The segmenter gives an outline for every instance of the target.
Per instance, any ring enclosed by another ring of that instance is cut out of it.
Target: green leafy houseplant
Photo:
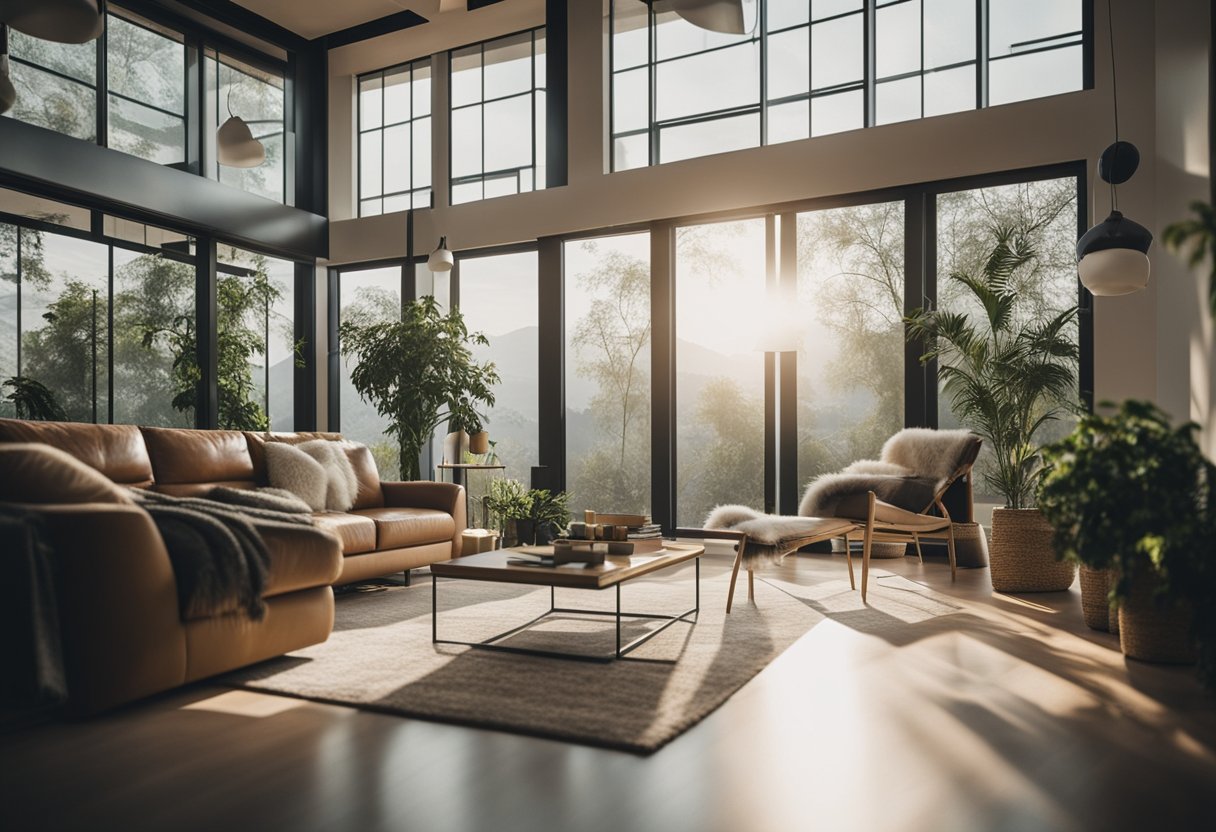
[[[435,430],[454,412],[467,414],[478,403],[493,405],[495,398],[492,388],[500,380],[493,364],[476,362],[469,346],[489,343],[481,333],[470,333],[458,308],[444,314],[433,296],[425,296],[403,307],[400,321],[374,322],[347,321],[339,328],[343,348],[358,359],[350,379],[362,398],[376,407],[378,413],[389,421],[386,432],[398,440],[402,477],[409,479],[420,479],[419,456]]]
[[[546,489],[528,489],[523,483],[513,479],[494,479],[490,484],[484,504],[497,527],[506,539],[519,538],[521,542],[531,542],[536,537],[543,537],[546,542],[567,526],[570,516],[568,505],[569,495],[565,492],[553,493]]]
[[[1029,309],[1011,283],[1014,275],[1038,256],[1028,235],[1006,226],[992,229],[996,242],[980,274],[951,273],[948,280],[963,287],[983,312],[977,316],[937,309],[918,309],[906,318],[908,339],[925,343],[922,364],[936,359],[944,390],[960,419],[983,439],[992,453],[992,467],[981,472],[987,484],[1005,499],[1008,509],[1030,508],[1040,466],[1036,434],[1047,423],[1075,408],[1078,349],[1070,331],[1076,323],[1076,306],[1054,314]]]
[[[533,523],[538,542],[547,542],[566,529],[570,521],[569,496],[567,492],[554,493],[546,489],[537,489],[529,492],[531,503],[529,515]]]
[[[1164,230],[1162,236],[1166,247],[1175,252],[1181,252],[1189,243],[1191,247],[1188,257],[1188,265],[1192,268],[1198,268],[1206,257],[1212,257],[1209,276],[1209,306],[1211,315],[1216,318],[1216,211],[1211,204],[1201,201],[1194,201],[1190,207],[1196,216],[1170,224]]]
[[[67,414],[57,400],[51,390],[35,379],[23,376],[15,376],[4,381],[2,387],[11,389],[5,398],[14,404],[17,418],[41,421],[67,421]]]
[[[1149,580],[1160,606],[1186,604],[1193,616],[1192,634],[1200,650],[1201,672],[1208,686],[1216,687],[1216,498],[1216,469],[1203,455],[1194,435],[1199,426],[1192,423],[1172,428],[1166,414],[1149,402],[1127,401],[1112,415],[1086,415],[1070,435],[1044,449],[1046,471],[1039,488],[1039,508],[1055,529],[1054,542],[1058,556],[1093,568],[1113,570],[1112,601],[1127,600],[1135,582]]]

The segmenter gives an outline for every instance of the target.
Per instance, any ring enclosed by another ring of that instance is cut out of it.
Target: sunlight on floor
[[[244,691],[230,691],[182,706],[181,710],[198,710],[237,716],[244,716],[254,718],[265,718],[275,716],[288,711],[308,706],[307,701]]]
[[[1007,603],[1032,609],[1036,611],[1046,613],[1055,614],[1059,611],[1051,607],[1036,603],[1013,595],[1009,595],[993,591],[992,596],[993,598]]]

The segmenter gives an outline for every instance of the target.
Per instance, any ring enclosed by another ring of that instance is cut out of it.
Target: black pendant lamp
[[[1116,77],[1111,4],[1108,0],[1108,30],[1110,41],[1114,106],[1115,142],[1105,149],[1099,160],[1098,172],[1101,179],[1110,185],[1112,210],[1106,219],[1086,232],[1077,243],[1078,275],[1083,285],[1095,296],[1118,296],[1141,290],[1147,285],[1150,273],[1148,251],[1154,238],[1148,229],[1123,215],[1118,209],[1117,186],[1129,180],[1139,167],[1140,153],[1132,143],[1119,140]]]

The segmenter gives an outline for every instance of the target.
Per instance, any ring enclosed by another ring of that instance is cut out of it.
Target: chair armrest
[[[465,489],[461,486],[450,483],[423,481],[410,481],[406,482],[382,482],[381,487],[386,507],[426,508],[446,512],[454,518],[455,530],[452,542],[452,557],[459,557],[461,550],[461,539],[467,525]]]
[[[176,582],[167,551],[152,518],[135,504],[86,503],[25,506],[44,516],[54,556],[56,587],[71,709],[89,714],[184,683],[186,672],[186,634],[180,619]]]

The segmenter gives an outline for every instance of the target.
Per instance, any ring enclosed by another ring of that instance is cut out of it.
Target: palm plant
[[[948,280],[963,287],[983,312],[979,315],[933,309],[917,309],[905,319],[908,338],[926,344],[922,364],[934,360],[955,413],[983,439],[992,453],[992,465],[982,473],[987,484],[1006,499],[1007,508],[1019,509],[1031,506],[1041,466],[1036,434],[1047,423],[1074,409],[1078,348],[1069,331],[1075,324],[1078,309],[1074,306],[1055,314],[1032,309],[1013,288],[1013,277],[1039,257],[1029,234],[1015,227],[994,227],[995,244],[979,274],[951,273]]]
[[[35,379],[25,376],[15,376],[4,381],[2,387],[12,389],[4,398],[13,403],[18,418],[39,421],[67,421],[68,417],[51,390]]]
[[[1216,318],[1216,212],[1211,205],[1202,201],[1194,201],[1190,206],[1196,217],[1170,224],[1163,231],[1163,239],[1166,246],[1172,251],[1181,252],[1189,242],[1191,248],[1188,258],[1188,265],[1192,268],[1197,268],[1210,253],[1211,259],[1211,270],[1209,276],[1209,305],[1212,316]]]

